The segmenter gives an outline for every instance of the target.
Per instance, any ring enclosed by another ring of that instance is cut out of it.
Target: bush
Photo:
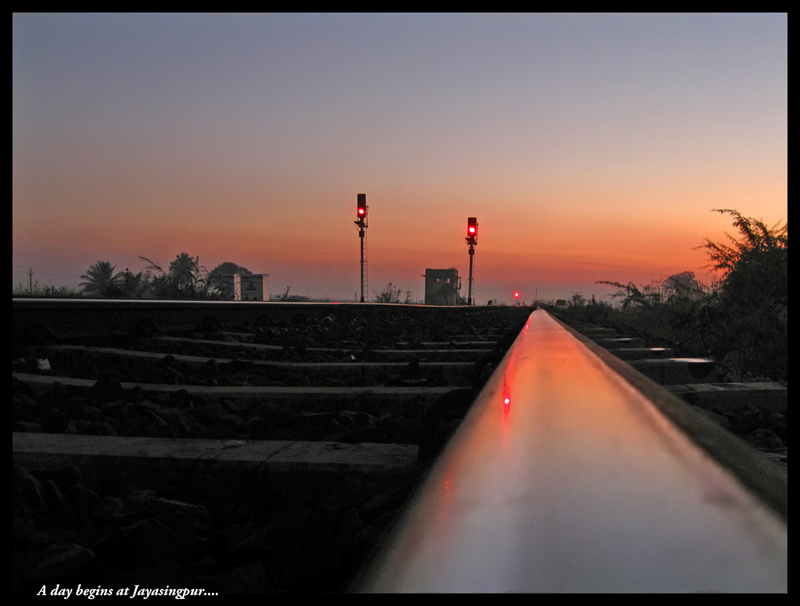
[[[600,323],[651,338],[655,343],[672,347],[677,355],[698,355],[715,358],[728,369],[728,378],[735,380],[788,380],[788,238],[786,225],[766,226],[762,221],[744,217],[735,210],[714,210],[731,215],[739,232],[738,239],[726,234],[731,244],[721,244],[706,240],[702,247],[708,251],[711,267],[723,275],[716,289],[703,288],[689,271],[671,276],[657,286],[637,287],[634,283],[599,282],[616,286],[620,289],[614,296],[622,301],[619,308],[584,302],[572,305],[563,312],[563,318]]]

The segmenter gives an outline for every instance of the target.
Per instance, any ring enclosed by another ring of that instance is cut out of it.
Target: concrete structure
[[[223,277],[226,283],[225,290],[225,297],[232,300],[241,301],[270,301],[269,284],[269,274],[237,274],[228,275]]]
[[[425,280],[425,305],[453,305],[462,304],[463,300],[460,295],[461,284],[457,269],[452,268],[448,269],[426,269]]]
[[[245,301],[269,301],[270,297],[269,290],[269,276],[266,274],[234,274],[233,278],[234,284],[234,299]]]

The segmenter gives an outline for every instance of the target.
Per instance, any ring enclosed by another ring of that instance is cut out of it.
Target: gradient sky
[[[359,237],[354,225],[357,193],[366,193],[369,206],[367,298],[390,283],[422,300],[425,268],[457,267],[466,297],[469,260],[464,239],[468,215],[479,219],[474,275],[476,301],[525,299],[604,296],[615,290],[595,283],[598,279],[643,284],[686,270],[708,281],[703,240],[724,241],[726,232],[736,234],[730,219],[711,210],[728,207],[772,225],[787,220],[787,14],[411,14],[22,14],[13,15],[13,284],[27,283],[30,268],[39,284],[74,285],[95,261],[108,260],[120,270],[143,271],[141,255],[167,266],[181,251],[197,257],[209,270],[226,260],[269,275],[271,291],[350,301],[360,295]]]

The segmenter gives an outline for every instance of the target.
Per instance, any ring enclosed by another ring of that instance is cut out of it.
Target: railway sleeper
[[[182,579],[221,593],[341,590],[358,563],[364,559],[472,402],[475,385],[488,376],[502,348],[475,326],[456,339],[442,330],[428,338],[401,340],[402,354],[342,341],[335,347],[312,347],[300,337],[290,346],[235,342],[241,337],[224,334],[232,322],[202,322],[199,328],[215,336],[205,343],[215,362],[191,360],[180,350],[196,351],[197,341],[162,338],[191,321],[179,308],[202,318],[201,305],[103,304],[97,304],[97,322],[71,303],[61,304],[71,323],[50,316],[55,332],[45,332],[19,349],[29,359],[14,369],[30,371],[13,376],[15,414],[31,405],[53,412],[53,428],[18,419],[13,433],[15,498],[14,532],[14,591],[23,591],[66,578],[90,586],[107,585],[109,579],[126,584],[176,585]],[[174,380],[168,385],[124,380],[126,373],[98,372],[98,377],[59,377],[60,357],[51,354],[72,338],[83,343],[88,332],[100,344],[140,313],[155,307],[169,309],[174,317],[158,314],[158,325],[114,339],[122,346],[170,345],[176,349],[155,354]],[[288,358],[271,366],[281,374],[312,369],[302,358],[325,357],[320,380],[333,383],[352,372],[358,380],[381,381],[387,385],[315,386],[318,376],[301,386],[188,385],[180,381],[186,365],[198,365],[210,380],[213,368],[254,376],[267,369],[272,355]],[[94,411],[106,415],[136,415],[159,435],[105,435],[90,419],[70,417]],[[243,429],[235,421],[252,415],[289,433],[299,428],[313,430],[317,439],[269,439],[267,430],[257,438],[236,436]],[[206,413],[215,430],[232,438],[201,439],[188,437]],[[409,441],[371,441],[376,434],[391,439],[391,430],[408,430]],[[290,327],[311,328],[311,314],[293,314]],[[284,334],[288,328],[262,319],[269,333]],[[59,521],[81,519],[85,528],[58,528]],[[349,422],[348,431],[331,434],[331,422]],[[230,368],[220,368],[219,352],[231,352]],[[348,365],[332,359],[343,354]],[[406,415],[410,428],[398,425]],[[65,566],[75,573],[65,578]]]
[[[269,381],[263,385],[327,384],[333,387],[368,383],[401,386],[469,385],[474,378],[477,362],[426,362],[413,357],[407,361],[369,362],[350,361],[342,362],[296,362],[173,354],[104,347],[94,347],[74,345],[53,345],[40,349],[41,355],[49,355],[48,365],[54,372],[60,369],[86,368],[85,372],[96,373],[95,363],[100,360],[106,368],[112,365],[107,361],[113,358],[130,373],[130,365],[125,366],[128,360],[138,360],[142,365],[137,374],[156,376],[172,373],[174,378],[180,375],[195,376],[205,384],[217,384],[217,377],[233,371],[257,381]]]
[[[13,592],[34,595],[42,586],[101,587],[199,587],[219,595],[247,593],[342,591],[362,560],[368,556],[418,479],[414,448],[391,445],[358,445],[162,439],[14,434]]]
[[[455,389],[451,386],[419,387],[398,386],[340,387],[318,386],[213,386],[177,384],[154,384],[72,378],[40,374],[13,373],[12,378],[34,386],[49,386],[58,385],[87,388],[99,388],[104,384],[109,384],[122,392],[129,390],[170,394],[184,394],[208,399],[223,398],[234,398],[255,399],[275,405],[286,405],[296,408],[303,403],[311,403],[323,407],[344,405],[366,407],[387,407],[393,409],[422,409],[437,398]]]

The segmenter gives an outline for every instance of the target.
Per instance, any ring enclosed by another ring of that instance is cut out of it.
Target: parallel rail
[[[15,509],[14,570],[15,592],[37,591],[45,584],[97,586],[107,566],[140,584],[141,572],[127,570],[129,552],[167,557],[172,564],[192,567],[192,585],[221,593],[343,590],[455,422],[472,401],[477,383],[489,375],[485,365],[498,361],[528,315],[525,309],[435,308],[423,306],[112,301],[28,301],[15,301],[12,417]],[[153,507],[209,512],[206,524],[181,515],[139,520],[140,497],[129,496],[143,490],[157,500]],[[96,527],[109,521],[79,501],[88,488],[126,514],[99,534]],[[43,504],[34,498],[38,482],[71,497]],[[177,534],[140,537],[142,524],[160,524]],[[85,528],[60,527],[55,520],[93,520]],[[45,551],[36,549],[47,536],[57,541]],[[115,550],[132,539],[138,547]],[[289,554],[267,564],[274,554]],[[249,530],[243,537],[239,527],[246,523]]]
[[[673,395],[559,323],[545,311],[536,310],[432,470],[383,551],[377,554],[356,587],[363,592],[783,592],[787,590],[786,472],[693,411]]]

